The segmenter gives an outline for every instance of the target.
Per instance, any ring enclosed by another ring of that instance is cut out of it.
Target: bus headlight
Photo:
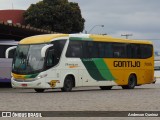
[[[44,75],[40,75],[36,77],[36,80],[43,78],[47,76],[47,74],[42,74]]]

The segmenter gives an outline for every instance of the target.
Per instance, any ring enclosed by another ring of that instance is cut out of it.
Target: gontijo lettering
[[[140,67],[140,61],[114,61],[113,64],[114,67]]]

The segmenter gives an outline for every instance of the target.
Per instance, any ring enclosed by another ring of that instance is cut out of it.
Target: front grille
[[[20,82],[31,82],[36,80],[31,80],[23,79],[25,80],[21,79],[14,79],[15,81]]]

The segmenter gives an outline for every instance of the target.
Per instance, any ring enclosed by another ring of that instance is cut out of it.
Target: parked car
[[[160,60],[156,60],[154,63],[154,75],[155,81],[160,83]]]

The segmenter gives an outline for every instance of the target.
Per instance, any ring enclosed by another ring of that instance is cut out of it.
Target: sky
[[[82,16],[86,21],[85,24],[85,31],[92,33],[99,34],[106,34],[110,35],[114,37],[124,38],[125,37],[120,35],[125,34],[132,34],[132,36],[129,36],[129,39],[145,39],[154,41],[155,45],[155,48],[160,50],[160,19],[160,0],[69,0],[69,2],[75,2],[79,4],[81,10]],[[41,0],[0,0],[0,9],[21,9],[25,10],[31,5],[29,4],[34,4]],[[101,25],[105,25],[102,28]]]

